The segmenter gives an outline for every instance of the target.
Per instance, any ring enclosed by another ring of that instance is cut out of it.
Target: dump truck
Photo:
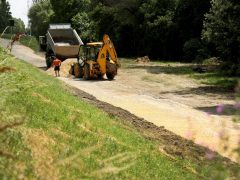
[[[53,57],[56,57],[62,61],[69,58],[77,58],[78,60],[79,56],[80,46],[84,44],[83,43],[81,39],[77,33],[71,26],[70,24],[50,24],[49,28],[46,35],[46,42],[42,41],[46,44],[46,55],[45,55],[47,67],[51,67],[53,59]],[[44,46],[44,44],[40,44],[40,46]]]
[[[101,42],[92,42],[80,47],[80,53],[78,63],[74,63],[71,67],[70,72],[70,74],[74,75],[77,78],[83,78],[87,80],[90,79],[102,78],[106,73],[106,75],[109,80],[113,80],[116,75],[117,75],[117,71],[120,66],[120,63],[117,57],[117,54],[112,41],[110,40],[109,36],[105,34],[103,37],[103,41]]]

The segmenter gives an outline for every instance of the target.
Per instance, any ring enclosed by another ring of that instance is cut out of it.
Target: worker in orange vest
[[[54,69],[56,77],[59,76],[60,78],[60,74],[59,71],[60,73],[61,60],[60,60],[55,57],[52,58],[54,59],[52,64],[54,67]]]

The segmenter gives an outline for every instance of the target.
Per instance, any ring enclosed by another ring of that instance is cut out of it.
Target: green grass
[[[51,179],[55,178],[68,179],[207,179],[212,176],[217,177],[219,174],[215,166],[204,165],[177,158],[173,160],[159,151],[159,146],[158,142],[147,140],[132,127],[122,124],[120,120],[107,114],[72,95],[65,87],[63,83],[32,66],[7,55],[0,48],[0,90],[1,94],[0,99],[0,127],[7,124],[11,124],[15,122],[23,122],[22,125],[0,131],[0,179]],[[221,177],[228,176],[227,171],[221,171],[225,173]],[[5,69],[10,66],[12,69]]]
[[[233,90],[234,88],[237,84],[239,80],[239,77],[232,77],[227,75],[223,72],[219,70],[212,70],[205,73],[201,73],[195,72],[193,70],[194,65],[189,63],[172,62],[154,61],[153,61],[147,65],[147,66],[143,64],[139,64],[136,66],[134,59],[130,59],[122,58],[121,61],[122,68],[131,70],[135,68],[140,69],[145,69],[151,74],[159,74],[163,73],[166,74],[181,75],[198,80],[201,83],[205,85],[216,86],[220,88],[229,89]],[[142,80],[157,82],[156,77],[152,77],[149,75],[142,77]]]
[[[216,86],[220,88],[229,89],[229,90],[233,90],[236,86],[239,80],[239,77],[231,77],[227,76],[220,72],[219,72],[215,71],[217,72],[202,73],[204,74],[195,73],[190,76],[190,77],[194,78],[198,80],[202,83],[207,85]]]
[[[20,39],[20,43],[32,49],[36,52],[40,51],[39,50],[39,44],[35,36],[25,36]]]

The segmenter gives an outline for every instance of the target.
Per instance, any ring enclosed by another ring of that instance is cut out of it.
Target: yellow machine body
[[[120,66],[119,60],[118,60],[116,51],[114,46],[108,35],[104,35],[103,38],[103,42],[97,42],[87,43],[85,47],[86,49],[84,55],[81,57],[80,55],[80,59],[82,59],[83,63],[82,67],[83,75],[84,79],[90,79],[101,78],[106,74],[108,79],[113,79],[117,73],[117,70]],[[79,68],[81,68],[80,65]]]

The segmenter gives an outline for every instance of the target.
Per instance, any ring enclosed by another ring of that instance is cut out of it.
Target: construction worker
[[[54,58],[52,65],[54,66],[55,76],[58,77],[56,76],[60,77],[60,73],[58,72],[60,72],[61,60],[57,59],[54,55],[53,60]]]

